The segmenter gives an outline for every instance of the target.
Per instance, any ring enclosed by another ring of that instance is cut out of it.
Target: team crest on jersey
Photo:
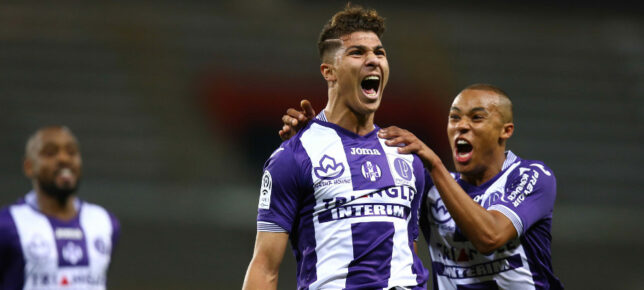
[[[272,190],[272,177],[269,171],[265,170],[264,174],[263,174],[261,187],[260,192],[260,196],[258,208],[263,209],[267,209],[267,211],[270,207],[270,202]]]
[[[344,170],[344,163],[337,163],[334,158],[327,155],[324,155],[320,161],[318,167],[313,168],[315,175],[319,178],[325,180],[335,179],[339,177],[343,174]]]
[[[412,178],[412,174],[413,174],[411,167],[408,162],[401,158],[396,158],[394,161],[394,167],[398,175],[409,182]]]
[[[366,161],[366,162],[362,164],[361,169],[362,174],[364,178],[372,182],[374,182],[378,180],[382,175],[381,169],[378,165],[373,163],[369,161]]]
[[[81,247],[75,243],[70,241],[62,247],[62,255],[63,259],[73,265],[76,265],[83,257],[83,251]]]

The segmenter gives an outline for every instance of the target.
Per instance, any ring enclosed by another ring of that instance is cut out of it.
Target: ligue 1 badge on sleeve
[[[412,172],[411,167],[408,162],[401,158],[398,158],[394,160],[394,166],[396,171],[399,176],[408,181],[412,180]]]
[[[269,171],[265,170],[264,174],[263,174],[261,187],[260,192],[260,196],[259,201],[258,208],[267,210],[270,209],[270,201],[272,190],[272,177]]]

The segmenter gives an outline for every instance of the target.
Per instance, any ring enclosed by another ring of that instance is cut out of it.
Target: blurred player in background
[[[550,254],[552,214],[556,195],[556,184],[554,173],[541,161],[523,160],[510,151],[506,151],[506,143],[514,131],[512,104],[507,94],[497,87],[485,84],[475,84],[466,88],[457,95],[450,109],[447,133],[452,149],[456,173],[448,172],[439,157],[427,146],[410,132],[396,127],[381,129],[379,136],[387,139],[386,144],[390,146],[401,146],[397,152],[405,154],[411,153],[419,155],[431,176],[428,180],[427,195],[422,207],[421,226],[428,242],[432,261],[433,289],[563,289],[563,285],[553,273]],[[290,108],[283,118],[284,126],[280,133],[281,138],[287,138],[305,123],[314,112],[309,103],[303,101],[301,112]]]
[[[76,193],[81,177],[82,162],[78,143],[76,138],[68,128],[60,126],[48,126],[38,130],[27,140],[23,170],[26,176],[32,180],[33,189],[15,204],[0,210],[0,289],[105,289],[107,272],[111,257],[111,253],[119,235],[119,223],[113,215],[101,207],[78,199]]]
[[[344,10],[336,13],[324,27],[318,44],[322,62],[320,70],[328,85],[328,101],[325,110],[276,150],[266,163],[263,173],[257,221],[257,235],[254,253],[245,278],[244,289],[276,289],[279,267],[289,238],[297,263],[297,289],[425,289],[428,273],[415,253],[415,240],[418,235],[418,213],[425,181],[423,165],[417,156],[397,153],[396,148],[383,145],[385,140],[376,136],[379,129],[374,123],[374,115],[380,104],[389,75],[389,69],[385,50],[380,40],[384,27],[384,19],[373,10],[348,6]]]

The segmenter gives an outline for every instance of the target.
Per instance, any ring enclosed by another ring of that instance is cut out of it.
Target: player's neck
[[[482,162],[485,164],[483,168],[470,172],[464,173],[466,172],[461,173],[461,179],[472,185],[479,186],[487,182],[493,178],[501,172],[503,168],[503,164],[506,157],[504,151],[499,151],[502,153],[496,152],[492,158],[488,161]]]
[[[361,136],[363,136],[371,132],[375,129],[374,120],[375,113],[362,114],[353,110],[343,103],[337,95],[333,97],[332,96],[337,93],[331,87],[329,90],[329,99],[326,107],[324,111],[327,120],[347,130],[355,133]]]
[[[344,109],[330,109],[327,107],[324,112],[328,121],[337,125],[347,130],[355,133],[361,136],[367,135],[368,133],[372,132],[375,128],[373,120],[374,118],[374,114],[364,115],[357,114],[345,107]]]
[[[68,196],[65,200],[61,201],[54,197],[42,191],[42,189],[36,188],[36,199],[39,210],[44,214],[55,218],[61,220],[65,221],[70,220],[76,216],[77,212],[76,207],[74,203],[74,195]]]

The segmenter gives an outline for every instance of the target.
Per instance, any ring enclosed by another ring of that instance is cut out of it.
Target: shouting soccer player
[[[297,289],[425,289],[428,273],[415,253],[415,240],[418,235],[418,213],[425,181],[423,165],[417,156],[397,152],[396,148],[384,145],[385,140],[377,136],[379,129],[374,123],[374,115],[380,104],[389,75],[389,68],[385,50],[380,39],[384,29],[384,20],[373,10],[347,6],[344,10],[335,14],[322,30],[318,45],[322,62],[320,70],[328,85],[328,101],[325,110],[273,153],[265,165],[262,181],[257,221],[257,235],[254,253],[245,278],[244,289],[276,289],[279,267],[289,238],[297,261]]]
[[[111,257],[111,252],[119,234],[119,225],[115,217],[100,206],[78,200],[75,195],[81,176],[81,157],[77,140],[69,129],[59,126],[43,127],[30,137],[26,146],[24,169],[25,175],[32,180],[33,190],[17,203],[0,210],[0,289],[105,289],[107,272]]]
[[[550,254],[552,213],[556,194],[556,184],[554,173],[540,161],[523,160],[510,151],[506,151],[506,143],[514,131],[512,104],[507,94],[497,87],[485,84],[475,84],[464,89],[454,100],[450,111],[447,131],[457,173],[449,173],[438,156],[412,133],[396,127],[381,129],[379,136],[387,139],[386,144],[390,146],[400,146],[398,153],[414,153],[420,157],[429,173],[427,192],[420,219],[424,234],[429,244],[432,263],[434,289],[563,289],[563,285],[553,273]],[[287,139],[306,122],[314,112],[308,101],[303,101],[301,112],[291,108],[283,118],[284,126],[280,133],[281,137]]]

